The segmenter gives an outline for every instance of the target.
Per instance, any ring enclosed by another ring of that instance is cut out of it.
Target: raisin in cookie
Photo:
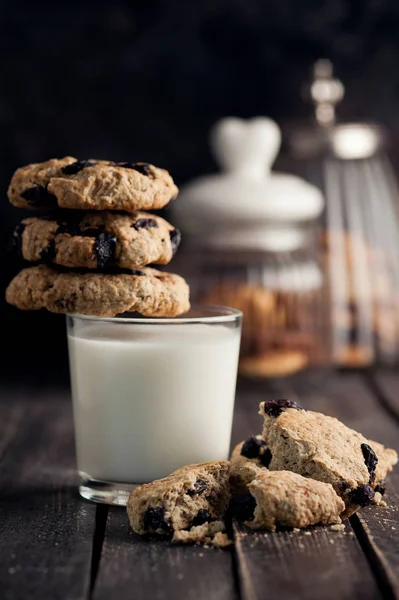
[[[23,310],[38,310],[43,308],[56,313],[76,313],[99,316],[113,316],[126,312],[136,312],[149,317],[174,317],[189,310],[189,289],[184,279],[177,275],[148,268],[120,273],[76,272],[61,271],[45,265],[39,265],[22,270],[11,282],[6,291],[6,298],[8,302]]]
[[[349,514],[358,508],[374,501],[374,488],[377,482],[383,479],[397,461],[397,455],[394,450],[386,449],[381,445],[366,439],[359,433],[347,427],[337,419],[315,412],[302,410],[293,402],[285,400],[274,400],[260,404],[260,412],[264,417],[262,437],[270,448],[272,456],[269,466],[270,470],[288,470],[322,482],[331,483],[338,495],[342,497],[347,505]]]
[[[101,160],[78,160],[72,157],[66,157],[61,159],[52,159],[42,163],[30,164],[19,169],[14,173],[8,191],[9,200],[13,205],[23,208],[43,208],[43,207],[91,210],[123,210],[127,211],[159,209],[167,205],[178,194],[178,189],[167,171],[145,163],[119,163]]]
[[[242,495],[248,494],[248,485],[255,477],[259,468],[268,468],[272,458],[271,451],[259,434],[258,436],[253,436],[244,441],[237,444],[233,450],[230,460],[230,484],[235,494]]]
[[[340,515],[345,509],[345,505],[343,501],[336,493],[330,484],[310,479],[289,471],[270,471],[258,468],[257,476],[249,484],[249,490],[255,501],[253,518],[246,521],[246,525],[254,529],[266,529],[274,532],[277,526],[301,528],[318,524],[327,525],[341,522]]]
[[[41,261],[48,262],[71,268],[103,269],[112,266],[128,269],[152,264],[167,264],[173,257],[180,242],[180,232],[160,217],[141,212],[128,213],[108,212],[80,212],[66,211],[62,215],[46,218],[33,217],[25,219],[16,228],[13,235],[13,246],[18,248],[25,260],[37,262]]]
[[[185,466],[177,470],[167,477],[139,487],[132,492],[127,503],[127,511],[131,526],[134,532],[140,534],[148,533],[172,536],[173,541],[186,542],[196,542],[205,541],[217,534],[223,533],[223,528],[220,521],[227,507],[230,493],[229,484],[229,465],[227,461],[220,461]],[[217,525],[210,525],[215,521]]]

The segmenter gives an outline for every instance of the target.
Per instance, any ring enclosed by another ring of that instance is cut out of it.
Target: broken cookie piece
[[[223,533],[220,523],[228,504],[230,495],[229,476],[229,463],[225,461],[218,461],[184,466],[167,477],[136,488],[130,495],[127,506],[127,510],[131,526],[134,532],[141,534],[147,533],[172,536],[173,541],[189,542],[193,543],[206,540],[209,544],[217,533]]]
[[[270,449],[260,435],[250,437],[245,441],[238,443],[233,450],[230,461],[230,482],[233,492],[239,495],[248,495],[248,485],[256,476],[259,468],[268,468],[272,458]]]
[[[384,448],[381,444],[368,440],[359,433],[349,428],[335,418],[311,411],[302,410],[287,401],[272,401],[260,403],[260,412],[264,417],[262,436],[270,449],[272,456],[269,469],[273,471],[288,470],[321,482],[330,483],[334,488],[337,494],[343,498],[347,507],[347,517],[361,506],[372,503],[374,499],[374,486],[381,482],[397,462],[397,453],[393,450]]]
[[[245,524],[252,529],[266,529],[273,532],[278,526],[283,527],[301,528],[318,524],[327,525],[341,522],[340,515],[345,510],[345,505],[343,501],[336,493],[330,484],[318,481],[287,471],[271,471],[259,469],[257,476],[249,485],[249,490],[256,503],[252,520],[248,519]]]

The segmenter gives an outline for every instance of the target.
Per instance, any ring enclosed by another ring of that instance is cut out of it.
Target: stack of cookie
[[[13,232],[12,246],[21,254],[22,258],[35,264],[23,270],[11,281],[6,293],[7,301],[24,310],[36,310],[44,308],[57,313],[77,313],[99,316],[113,316],[127,312],[137,312],[145,316],[174,317],[189,310],[189,289],[184,279],[177,275],[146,267],[150,264],[169,264],[180,244],[180,232],[159,216],[141,211],[161,209],[177,196],[178,189],[167,171],[145,163],[117,163],[110,161],[78,160],[70,156],[22,167],[15,172],[8,190],[9,201],[15,206],[39,211],[36,216],[24,219]]]

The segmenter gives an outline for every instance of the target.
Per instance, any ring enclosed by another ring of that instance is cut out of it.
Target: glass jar
[[[191,284],[192,295],[195,302],[210,305],[228,305],[244,313],[239,371],[241,376],[252,379],[268,379],[313,374],[319,372],[330,363],[329,311],[327,301],[328,296],[321,264],[316,226],[310,224],[290,231],[272,227],[264,234],[275,243],[264,249],[224,248],[202,249],[196,253],[197,277],[193,277]],[[287,245],[288,236],[295,236],[295,244]],[[285,243],[279,244],[276,240],[285,236]]]
[[[239,370],[242,376],[258,379],[272,379],[305,374],[307,381],[309,372],[318,370],[329,362],[329,344],[324,277],[320,262],[322,245],[318,233],[318,223],[324,207],[324,198],[318,188],[293,175],[272,171],[272,164],[280,148],[281,135],[277,124],[266,118],[258,117],[247,121],[235,118],[226,118],[215,124],[210,135],[211,147],[221,167],[221,173],[203,176],[185,185],[181,191],[181,202],[176,204],[174,217],[196,250],[195,259],[191,264],[192,278],[188,270],[184,273],[189,280],[194,301],[205,304],[228,305],[244,313],[240,365]]]
[[[322,191],[325,205],[321,218],[321,242],[323,247],[324,269],[329,282],[331,315],[332,358],[336,366],[347,369],[365,369],[377,364],[388,366],[399,366],[399,244],[398,187],[397,178],[387,152],[389,148],[390,134],[381,124],[369,122],[340,122],[335,119],[336,106],[345,92],[342,83],[334,77],[332,65],[329,61],[321,60],[315,63],[313,81],[307,88],[315,110],[313,123],[300,122],[287,124],[284,130],[284,152],[280,157],[280,166],[301,175]]]

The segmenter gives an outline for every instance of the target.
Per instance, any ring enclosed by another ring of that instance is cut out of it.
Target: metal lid
[[[325,154],[344,160],[355,159],[363,159],[373,156],[386,146],[387,136],[385,128],[379,124],[370,122],[336,123],[336,107],[344,96],[345,90],[341,81],[333,76],[333,66],[329,60],[323,59],[316,62],[313,69],[313,79],[303,90],[303,97],[311,101],[314,107],[314,125],[301,125],[287,129],[285,133],[285,139],[291,152],[295,158],[311,158]]]

